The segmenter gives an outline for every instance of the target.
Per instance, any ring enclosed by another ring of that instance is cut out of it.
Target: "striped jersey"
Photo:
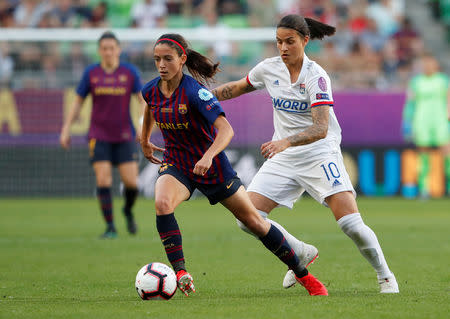
[[[304,55],[302,68],[296,83],[291,83],[289,71],[280,56],[266,59],[254,67],[249,73],[247,77],[247,82],[256,89],[261,89],[266,88],[271,98],[273,109],[274,133],[272,140],[279,140],[299,133],[303,131],[313,124],[312,120],[311,109],[318,106],[325,105],[333,106],[334,102],[333,100],[330,79],[326,72],[316,63]],[[324,149],[328,149],[331,141],[335,145],[339,145],[341,140],[341,129],[335,115],[332,107],[329,108],[329,125],[327,137],[310,144],[286,148],[282,153],[287,155],[312,150],[316,150],[320,152]]]
[[[236,175],[223,151],[213,159],[211,167],[204,176],[194,175],[193,170],[195,165],[202,157],[214,141],[216,131],[213,124],[219,115],[225,115],[220,104],[213,94],[189,75],[183,74],[180,85],[168,99],[163,95],[158,85],[160,77],[154,79],[146,84],[142,90],[142,95],[151,110],[157,125],[161,131],[165,142],[165,151],[163,155],[163,162],[173,165],[189,178],[197,183],[206,184],[218,184],[228,181]]]
[[[99,63],[87,66],[75,92],[84,99],[90,93],[92,96],[92,109],[90,126],[88,136],[89,139],[93,138],[101,141],[112,142],[122,142],[134,140],[135,130],[131,120],[130,109],[130,99],[132,94],[140,91],[142,87],[140,77],[137,70],[133,65],[125,63],[120,63],[117,69],[110,73],[105,72]]]

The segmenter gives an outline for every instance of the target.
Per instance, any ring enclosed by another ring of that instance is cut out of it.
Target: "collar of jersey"
[[[293,83],[290,83],[291,87],[293,87],[299,84],[299,83],[303,83],[305,78],[306,72],[306,66],[310,60],[309,59],[306,55],[305,52],[303,58],[302,68],[299,74],[297,81]],[[286,65],[282,62],[285,70],[286,71],[288,75],[288,79],[290,79],[290,74],[288,69]]]
[[[156,87],[159,93],[166,99],[171,99],[173,95],[181,85],[185,78],[185,74],[183,72],[183,75],[178,86],[173,92],[170,97],[166,97],[161,90],[159,86],[159,84],[161,80],[160,76],[158,76],[158,80],[156,84]]]

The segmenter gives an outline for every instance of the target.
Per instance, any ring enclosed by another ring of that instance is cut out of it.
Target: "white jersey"
[[[324,69],[304,55],[302,68],[296,83],[291,83],[289,71],[280,56],[266,59],[254,67],[249,73],[247,77],[247,82],[256,89],[261,89],[266,88],[271,96],[273,108],[274,134],[272,140],[279,140],[299,133],[303,131],[313,124],[311,112],[311,108],[322,105],[328,105],[333,106],[333,100],[330,79]],[[310,144],[293,147],[290,147],[279,154],[297,156],[307,151],[317,152],[320,153],[338,149],[341,139],[341,130],[332,107],[329,108],[329,123],[328,132],[326,138],[320,140]]]

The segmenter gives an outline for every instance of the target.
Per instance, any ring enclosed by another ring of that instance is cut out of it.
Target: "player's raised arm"
[[[239,80],[226,83],[216,88],[211,91],[216,97],[220,101],[234,98],[246,93],[254,91],[256,89],[247,81],[246,77]]]
[[[199,175],[204,175],[209,169],[211,167],[213,158],[226,148],[234,135],[234,131],[230,124],[224,116],[220,115],[216,119],[213,124],[217,130],[217,134],[214,141],[208,149],[203,156],[196,164],[193,170],[193,173]]]
[[[68,149],[70,145],[70,130],[71,126],[75,120],[79,115],[82,106],[84,101],[84,98],[77,94],[76,94],[75,98],[69,113],[63,124],[60,136],[60,142],[61,146],[65,149]]]

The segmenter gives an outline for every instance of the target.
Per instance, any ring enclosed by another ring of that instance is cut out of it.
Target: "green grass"
[[[279,208],[271,216],[300,238],[317,246],[321,257],[309,269],[328,286],[330,297],[310,297],[300,286],[285,291],[281,285],[286,268],[257,241],[238,229],[232,216],[221,205],[211,206],[204,200],[195,200],[182,204],[176,213],[182,232],[188,269],[194,277],[197,293],[187,298],[179,292],[169,301],[141,301],[134,290],[134,279],[139,267],[154,260],[168,263],[157,234],[152,200],[139,200],[135,209],[140,230],[136,238],[126,234],[123,217],[116,213],[119,238],[110,242],[96,239],[103,229],[97,202],[93,199],[0,200],[0,318],[243,318],[448,318],[450,307],[450,245],[449,240],[450,200],[408,201],[401,199],[369,199],[361,198],[358,203],[366,222],[377,233],[387,259],[399,282],[401,293],[397,295],[379,295],[375,273],[359,253],[352,242],[340,230],[328,210],[309,199],[301,200],[292,211]],[[122,201],[116,200],[115,207],[120,207]]]

